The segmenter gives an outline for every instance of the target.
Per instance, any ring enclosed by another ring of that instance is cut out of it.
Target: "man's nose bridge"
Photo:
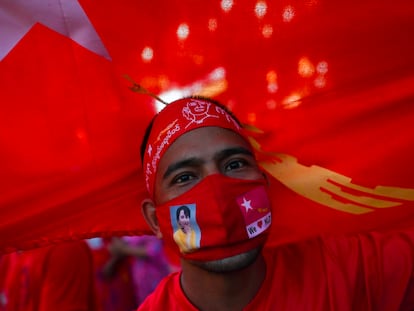
[[[204,172],[204,176],[202,177],[205,177],[216,174],[221,174],[221,171],[219,166],[214,161],[210,161],[205,164]]]

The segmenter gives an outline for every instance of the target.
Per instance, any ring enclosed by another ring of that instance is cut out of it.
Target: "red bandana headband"
[[[171,144],[180,136],[190,131],[201,127],[214,126],[232,130],[244,137],[243,130],[229,113],[222,108],[205,99],[185,98],[172,102],[167,106],[155,117],[154,121],[145,152],[143,164],[146,186],[151,198],[153,195],[155,178],[159,162],[163,155]]]

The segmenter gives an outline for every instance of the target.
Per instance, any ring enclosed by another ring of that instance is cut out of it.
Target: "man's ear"
[[[144,199],[141,204],[141,208],[143,216],[149,226],[156,236],[156,237],[160,239],[162,238],[162,234],[160,230],[157,217],[155,211],[155,206],[154,202],[150,199]]]

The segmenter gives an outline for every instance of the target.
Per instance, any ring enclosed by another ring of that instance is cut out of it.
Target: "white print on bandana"
[[[211,103],[207,103],[202,101],[195,100],[191,100],[182,110],[183,115],[187,120],[191,121],[184,127],[186,128],[192,124],[194,123],[199,124],[203,124],[204,120],[210,117],[215,118],[219,118],[219,116],[215,115],[209,113],[209,108],[210,110]]]
[[[252,238],[260,234],[266,230],[270,226],[271,222],[271,213],[269,213],[265,215],[265,216],[258,220],[246,226],[246,228],[249,238]]]
[[[223,108],[216,106],[216,111],[221,114],[225,116],[227,121],[235,126],[235,128],[240,129],[240,125],[233,119]]]
[[[150,144],[148,147],[147,154],[148,152],[148,156],[151,156],[152,152],[152,147]]]
[[[152,175],[151,166],[150,168],[150,163],[147,163],[145,170],[145,181],[147,190],[149,191],[150,189],[149,183],[150,175]]]
[[[175,120],[167,125],[164,129],[160,131],[156,139],[155,140],[155,144],[157,144],[157,143],[165,133],[166,133],[177,124],[178,120],[179,119],[175,119]]]
[[[165,136],[159,145],[157,146],[156,151],[151,161],[154,173],[156,171],[156,167],[159,159],[160,159],[160,155],[165,147],[169,145],[171,137],[176,133],[181,130],[181,128],[179,124],[175,124],[174,128],[169,127],[168,131],[167,131]]]

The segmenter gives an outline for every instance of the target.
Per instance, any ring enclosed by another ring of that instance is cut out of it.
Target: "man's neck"
[[[265,278],[266,272],[266,266],[263,256],[259,255],[257,259],[249,266],[241,270],[225,273],[217,273],[209,272],[183,260],[182,265],[181,286],[188,299],[198,308],[203,311],[240,311],[252,300],[259,290]]]

